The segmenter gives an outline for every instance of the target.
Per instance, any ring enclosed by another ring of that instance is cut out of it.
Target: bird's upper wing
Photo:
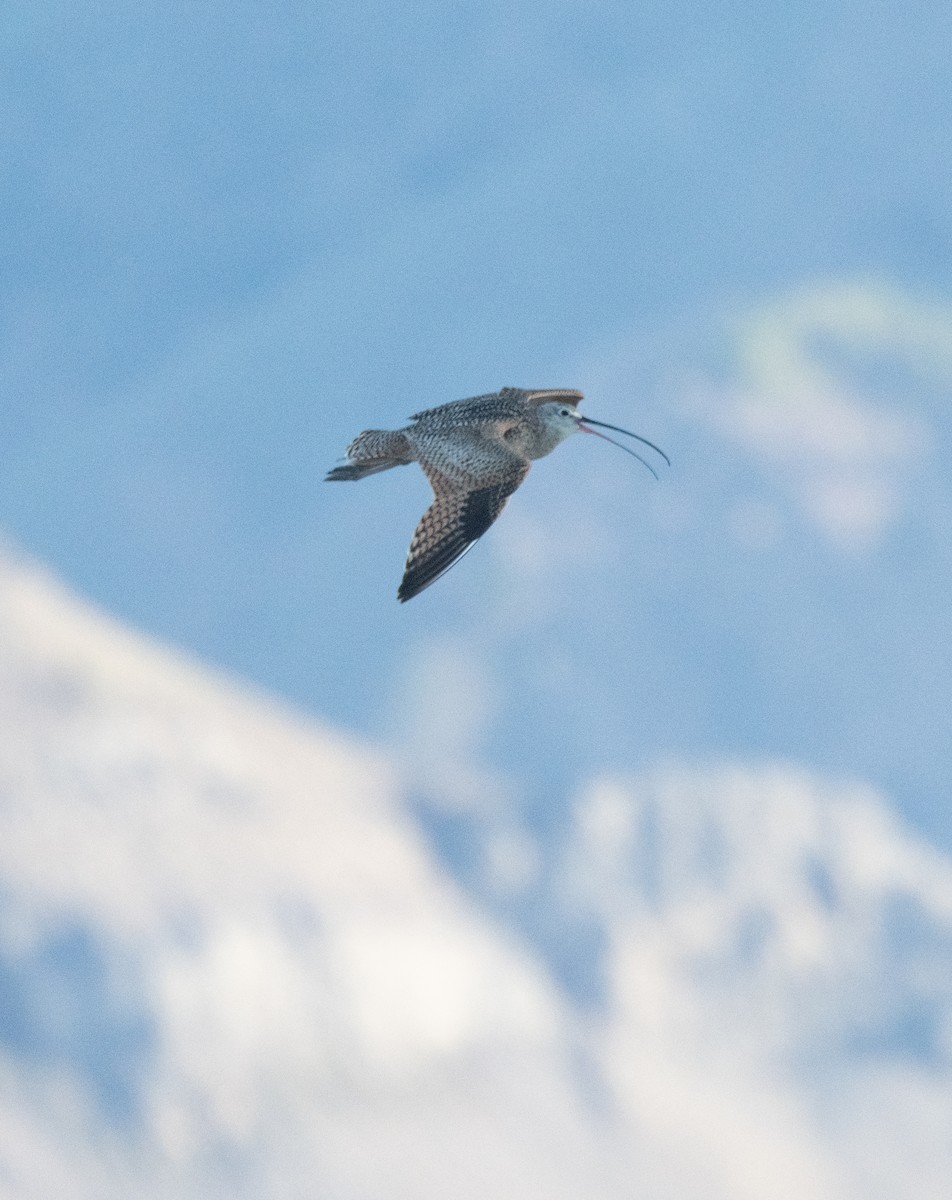
[[[524,415],[526,405],[536,406],[551,401],[563,400],[578,405],[584,398],[583,393],[576,389],[556,388],[528,389],[513,387],[503,387],[500,391],[449,402],[430,409],[412,414],[411,421],[440,417],[448,424],[457,422],[462,425],[471,426],[483,419],[490,421],[509,414],[517,417]]]
[[[530,463],[502,451],[498,468],[487,474],[484,481],[453,478],[422,462],[436,496],[417,526],[409,549],[404,575],[398,591],[398,599],[403,603],[433,583],[463,556],[499,516],[510,497],[528,473]]]
[[[563,401],[577,406],[584,398],[583,393],[576,389],[550,388],[548,389],[527,389],[525,393],[525,399],[528,404],[536,406],[553,401]]]

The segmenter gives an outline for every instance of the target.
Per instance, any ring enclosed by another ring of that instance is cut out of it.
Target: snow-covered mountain
[[[701,1131],[712,1157],[730,1165],[734,1195],[939,1197],[945,1193],[952,1162],[952,872],[950,861],[908,836],[882,798],[858,782],[820,780],[790,764],[722,764],[704,769],[667,766],[637,780],[596,780],[578,802],[576,828],[562,884],[574,904],[595,915],[604,934],[603,1064],[617,1096],[634,1111],[652,1106],[683,1127],[700,1108],[714,1114]],[[642,1065],[660,1060],[689,1072],[682,1080],[660,1079]],[[778,1170],[776,1158],[782,1148],[791,1166]]]
[[[41,569],[7,554],[0,565],[0,1195],[24,1197],[558,1197],[721,1197],[739,1200],[940,1197],[952,1165],[952,864],[902,830],[884,800],[859,783],[827,781],[787,764],[663,765],[637,778],[592,779],[573,801],[571,828],[545,886],[551,926],[596,933],[587,968],[600,982],[584,1005],[562,988],[534,947],[518,939],[453,883],[430,849],[413,792],[382,756],[139,637],[77,600]]]

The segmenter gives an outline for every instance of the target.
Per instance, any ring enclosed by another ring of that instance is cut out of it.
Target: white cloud
[[[447,636],[426,638],[405,648],[400,675],[391,688],[388,722],[392,751],[410,785],[424,789],[429,799],[445,808],[467,810],[485,815],[495,814],[512,805],[513,783],[484,764],[485,745],[498,705],[499,689],[483,655],[462,639]]]
[[[437,759],[469,760],[477,753],[484,739],[496,707],[497,691],[484,660],[462,640],[450,637],[431,637],[409,647],[404,661],[404,676],[399,682],[399,692],[393,703],[391,719],[399,742],[411,748],[413,755],[420,760]]]
[[[919,394],[922,385],[947,387],[952,380],[952,313],[946,305],[929,303],[899,289],[873,283],[833,282],[796,289],[737,315],[718,331],[717,350],[727,361],[714,368],[702,346],[682,346],[662,360],[644,341],[599,347],[574,372],[599,397],[642,395],[653,406],[663,404],[653,423],[684,422],[679,468],[691,452],[690,428],[707,427],[758,466],[768,482],[763,494],[732,499],[727,527],[737,541],[751,549],[767,549],[782,535],[790,508],[839,549],[861,553],[874,548],[905,511],[918,475],[924,468],[935,438]],[[702,518],[669,487],[652,499],[657,522],[677,520],[680,505],[689,524]],[[646,361],[654,362],[655,374],[646,371]],[[899,382],[889,380],[899,367]]]
[[[909,378],[939,369],[952,377],[952,339],[930,305],[919,304],[900,292],[876,286],[835,284],[804,289],[750,313],[733,326],[734,377],[725,388],[697,390],[696,413],[761,463],[789,491],[805,516],[840,548],[862,551],[873,547],[902,512],[906,486],[923,459],[932,439],[920,413],[914,416],[898,397],[888,402],[864,393],[855,382],[856,370],[831,358],[830,347],[862,359],[881,354],[906,362]]]

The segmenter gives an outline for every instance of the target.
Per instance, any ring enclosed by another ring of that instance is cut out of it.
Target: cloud
[[[698,394],[697,413],[758,462],[788,491],[805,517],[839,547],[859,552],[874,547],[902,514],[905,492],[933,441],[922,410],[914,413],[881,380],[881,360],[898,361],[911,382],[924,373],[952,379],[951,312],[942,321],[939,308],[880,285],[833,284],[806,288],[750,312],[732,323],[733,366],[727,384]],[[859,382],[872,369],[872,384]]]
[[[425,791],[430,800],[442,806],[488,814],[500,811],[512,797],[512,784],[485,764],[486,741],[498,709],[498,684],[485,657],[476,646],[449,635],[441,637],[426,637],[406,647],[388,705],[387,722],[394,753],[411,785]]]

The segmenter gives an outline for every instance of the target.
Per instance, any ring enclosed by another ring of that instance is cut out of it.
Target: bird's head
[[[570,399],[548,401],[540,405],[538,409],[539,420],[546,432],[554,441],[559,442],[576,432],[580,431],[582,417],[577,408],[575,402]]]
[[[573,398],[565,398],[546,401],[538,406],[539,419],[554,445],[576,432],[591,434],[603,439],[633,455],[657,478],[657,473],[649,463],[632,449],[599,432],[593,426],[612,430],[625,435],[643,443],[660,455],[669,466],[670,461],[664,451],[643,437],[618,427],[584,416],[579,411]]]

